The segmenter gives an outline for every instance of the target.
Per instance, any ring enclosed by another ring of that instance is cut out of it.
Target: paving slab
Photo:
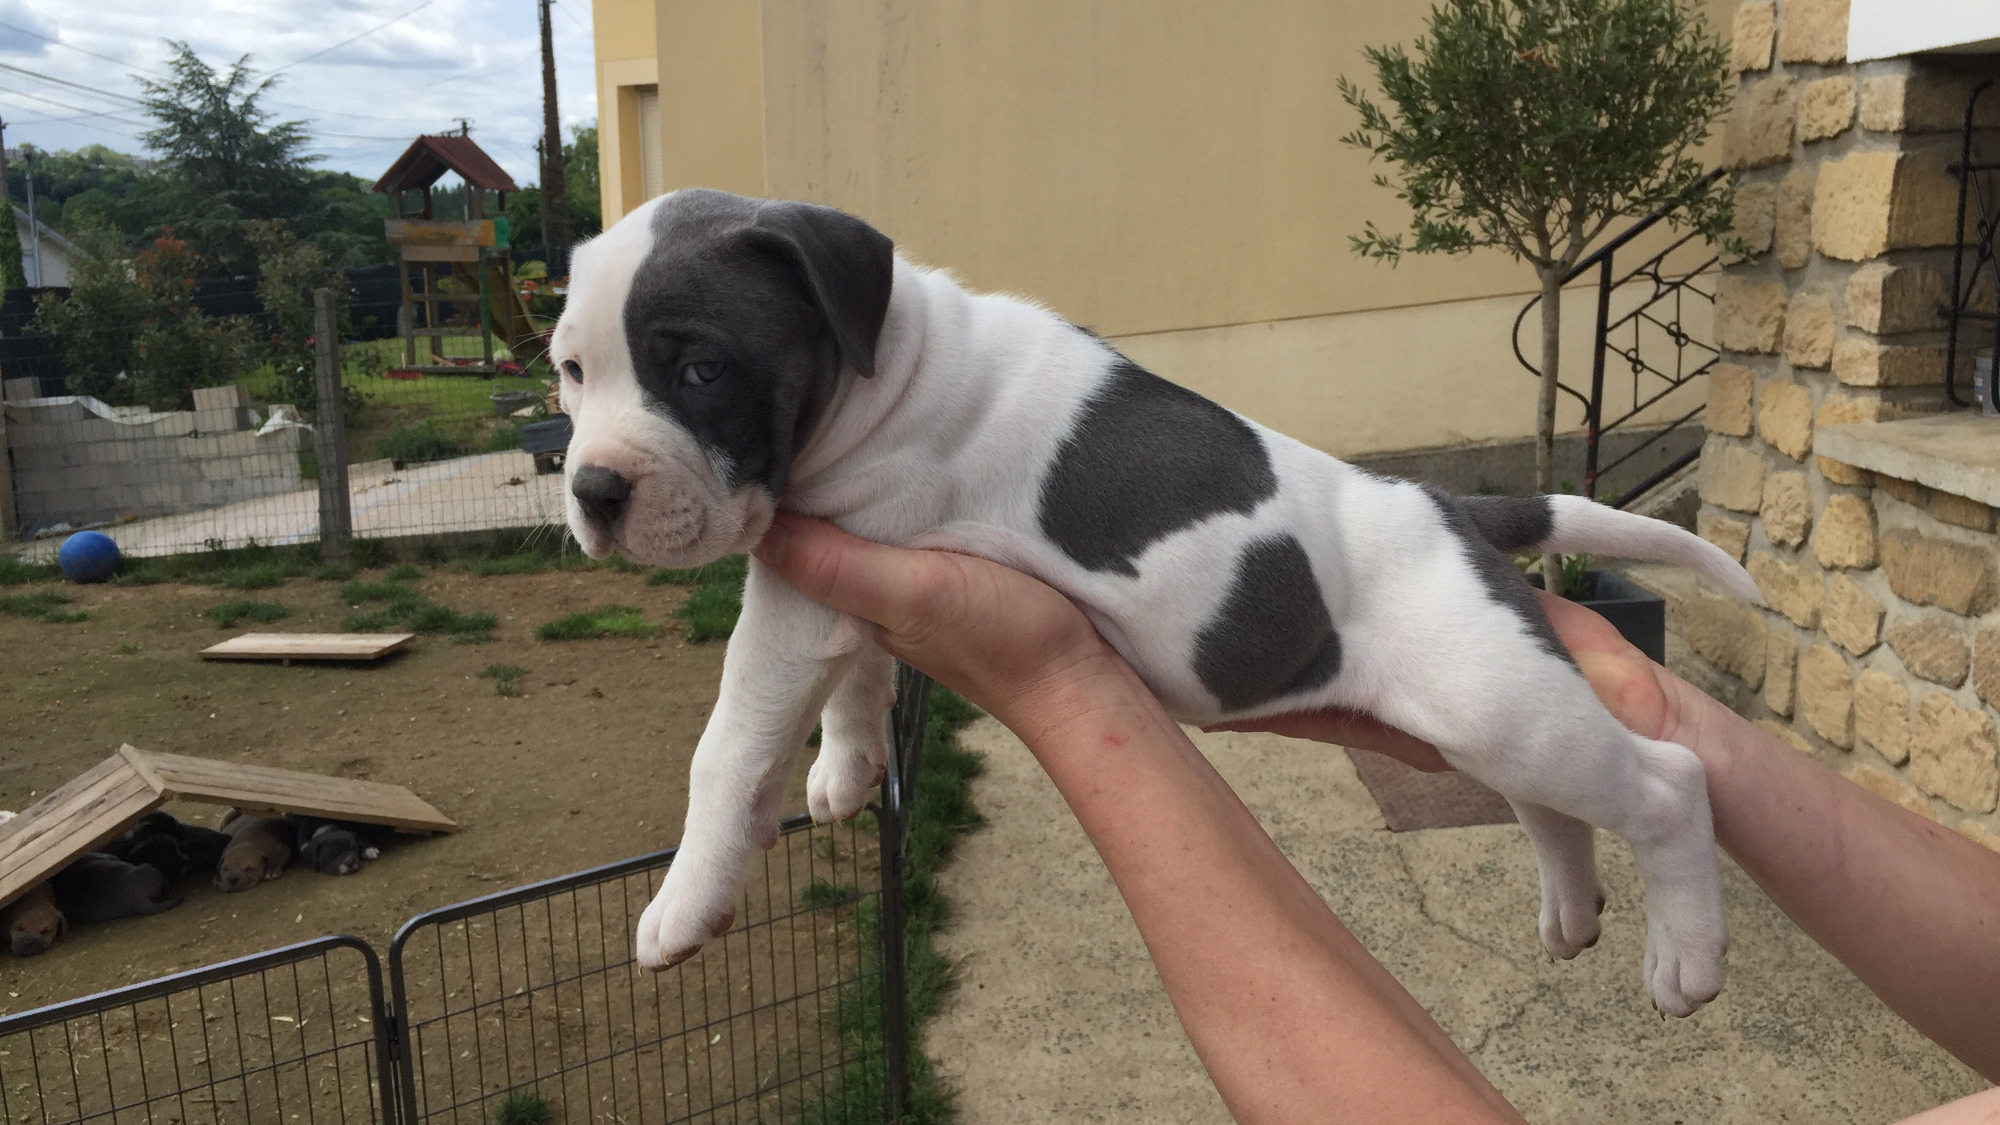
[[[1602,942],[1572,963],[1553,962],[1535,939],[1537,892],[1531,851],[1513,824],[1391,834],[1345,754],[1324,746],[1267,736],[1196,734],[1196,741],[1333,909],[1531,1121],[1621,1123],[1888,1122],[1986,1087],[1976,1075],[1900,1022],[1842,967],[1796,929],[1738,868],[1724,868],[1732,934],[1728,986],[1717,1001],[1689,1020],[1664,1020],[1651,1008],[1639,978],[1643,931],[1638,876],[1622,843],[1599,833],[1609,903]],[[980,720],[961,736],[988,759],[974,796],[991,824],[968,839],[944,879],[954,915],[942,945],[961,964],[962,984],[927,1032],[927,1049],[958,1088],[964,1125],[1025,1122],[1204,1123],[1230,1120],[1178,1024],[1116,889],[1055,790],[1022,745],[993,720]]]

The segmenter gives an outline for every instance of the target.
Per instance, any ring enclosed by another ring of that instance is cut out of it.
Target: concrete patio
[[[1339,916],[1417,998],[1530,1121],[1728,1125],[1776,1122],[1890,1122],[1986,1086],[1976,1075],[1903,1024],[1836,962],[1798,931],[1738,868],[1726,867],[1726,893],[1732,931],[1728,987],[1716,1002],[1689,1020],[1665,1021],[1650,1008],[1639,979],[1642,930],[1637,876],[1623,844],[1600,834],[1609,902],[1603,942],[1572,963],[1553,963],[1535,940],[1536,882],[1530,850],[1513,824],[1391,834],[1346,756],[1333,748],[1267,736],[1196,735],[1201,747]],[[927,1048],[959,1090],[965,1125],[1038,1121],[1133,1123],[1227,1122],[1229,1117],[1182,1033],[1115,887],[1054,789],[1022,745],[993,720],[981,720],[962,736],[988,758],[974,796],[991,825],[970,837],[943,880],[955,913],[943,944],[963,968],[960,988],[928,1030]]]

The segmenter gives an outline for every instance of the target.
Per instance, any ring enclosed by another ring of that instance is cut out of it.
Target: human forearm
[[[1102,677],[1053,685],[1009,717],[1061,791],[1120,887],[1189,1037],[1237,1121],[1520,1120],[1433,1021],[1332,915],[1226,785],[1126,668],[1111,664]]]
[[[1673,736],[1704,757],[1718,841],[1800,928],[1844,963],[1900,1016],[1992,1081],[2000,1077],[2000,922],[2000,856],[1923,817],[1875,796],[1778,742],[1704,696],[1680,710],[1690,728]]]

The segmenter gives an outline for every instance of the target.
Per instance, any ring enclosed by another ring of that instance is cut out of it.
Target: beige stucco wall
[[[599,114],[600,204],[607,223],[641,203],[639,149],[636,89],[658,83],[655,0],[595,0],[592,10]]]
[[[971,287],[1022,292],[1122,343],[1142,362],[1301,439],[1344,456],[1532,434],[1534,384],[1515,364],[1506,335],[1534,280],[1527,267],[1496,253],[1408,260],[1396,268],[1354,257],[1347,239],[1371,219],[1392,230],[1408,218],[1390,191],[1375,186],[1366,153],[1338,142],[1356,123],[1335,89],[1338,76],[1364,77],[1363,45],[1411,41],[1420,31],[1428,0],[1335,4],[1305,0],[1260,0],[1230,5],[1144,0],[853,0],[761,5],[754,0],[655,0],[666,187],[704,186],[830,203],[878,224],[915,260],[949,267]]]

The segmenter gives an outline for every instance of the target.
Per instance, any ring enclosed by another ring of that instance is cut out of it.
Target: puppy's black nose
[[[625,477],[610,469],[595,465],[586,465],[579,468],[574,475],[571,485],[572,494],[587,513],[596,520],[608,526],[617,520],[631,492],[631,484]]]

